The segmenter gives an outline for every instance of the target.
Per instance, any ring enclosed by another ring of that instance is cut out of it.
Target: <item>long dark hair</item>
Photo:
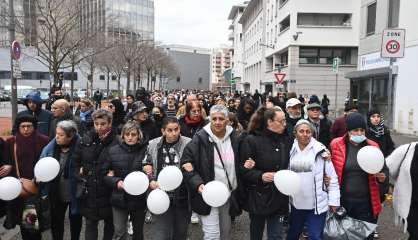
[[[252,116],[248,125],[247,131],[251,134],[255,134],[264,130],[267,129],[267,124],[268,120],[274,120],[275,114],[280,111],[282,111],[276,108],[267,108],[263,106],[263,107],[259,108]]]

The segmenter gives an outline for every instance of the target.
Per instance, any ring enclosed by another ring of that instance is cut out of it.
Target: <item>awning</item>
[[[383,67],[381,68],[371,69],[367,70],[355,71],[349,72],[344,75],[345,77],[350,79],[365,78],[370,77],[378,75],[385,75],[389,74],[390,68],[391,67]],[[398,66],[394,65],[392,68],[392,74],[398,74]]]

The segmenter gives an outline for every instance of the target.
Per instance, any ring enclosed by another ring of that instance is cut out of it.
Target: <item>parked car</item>
[[[0,101],[10,101],[11,97],[11,93],[9,91],[5,90],[0,90]]]

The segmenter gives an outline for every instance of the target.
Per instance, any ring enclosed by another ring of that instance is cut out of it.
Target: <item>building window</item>
[[[285,52],[281,54],[280,55],[280,63],[284,65],[288,65],[288,51]]]
[[[373,3],[367,7],[367,22],[366,35],[371,35],[375,33],[376,17],[376,2]]]
[[[118,78],[114,75],[112,75],[111,78],[112,81],[116,81],[117,79]]]
[[[351,14],[341,13],[343,14],[337,13],[298,13],[297,21],[297,25],[300,26],[351,26]]]
[[[280,7],[281,7],[289,1],[287,0],[280,0]]]
[[[389,28],[393,28],[398,27],[399,23],[399,16],[400,0],[389,0],[389,4],[388,25]]]
[[[198,81],[199,84],[202,83],[203,79],[200,77],[199,76]]]
[[[290,27],[290,15],[287,16],[287,17],[283,19],[280,23],[280,32],[282,32],[286,30]]]
[[[178,82],[180,82],[180,77],[177,77],[176,80]]]
[[[356,64],[357,61],[356,56],[356,48],[327,48],[305,47],[301,47],[299,51],[299,64],[332,64],[333,58],[337,57],[341,59],[341,64]]]
[[[105,76],[104,75],[101,75],[100,74],[99,79],[104,81],[105,80]]]

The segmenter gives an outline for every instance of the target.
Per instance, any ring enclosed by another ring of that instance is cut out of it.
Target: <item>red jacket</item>
[[[335,170],[337,174],[340,186],[342,186],[342,176],[345,163],[346,159],[346,142],[345,140],[346,136],[342,136],[344,137],[339,137],[332,140],[331,144],[332,160]],[[381,212],[382,208],[380,200],[379,187],[378,183],[375,176],[369,173],[369,181],[370,197],[372,208],[373,214],[376,218],[380,212]],[[378,144],[371,140],[367,139],[367,144],[372,146],[379,147]]]
[[[331,134],[331,138],[333,139],[335,138],[344,136],[347,132],[346,120],[346,116],[341,116],[343,117],[336,118],[330,129]]]

